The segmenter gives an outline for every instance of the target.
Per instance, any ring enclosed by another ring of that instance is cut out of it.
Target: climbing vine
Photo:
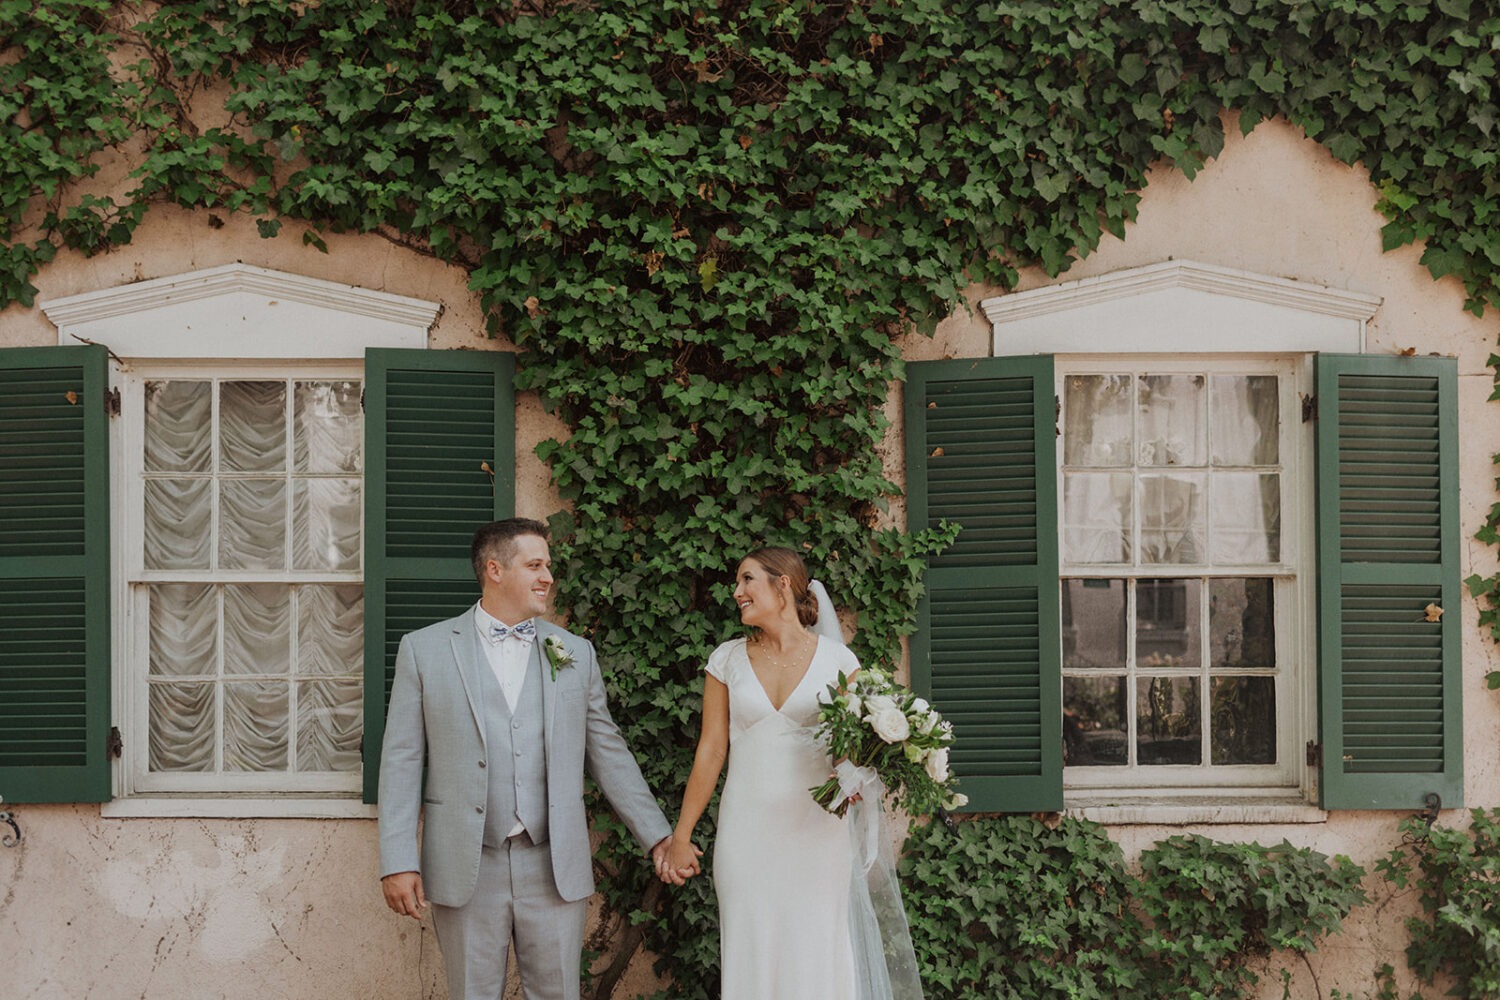
[[[689,764],[700,663],[732,629],[729,575],[737,555],[763,540],[798,546],[857,618],[856,651],[869,662],[893,662],[920,592],[922,559],[952,534],[889,528],[881,460],[888,387],[902,375],[895,336],[934,328],[971,281],[1011,287],[1024,264],[1059,273],[1133,218],[1148,167],[1164,158],[1190,177],[1223,147],[1221,111],[1235,109],[1242,130],[1282,114],[1344,162],[1362,164],[1379,190],[1388,249],[1422,240],[1427,268],[1462,281],[1473,312],[1500,305],[1495,69],[1500,14],[1471,0],[1142,0],[1136,3],[944,0],[660,0],[460,2],[456,0],[190,0],[118,5],[98,0],[0,0],[0,305],[33,302],[33,277],[61,248],[92,255],[125,245],[154,205],[194,208],[209,226],[248,212],[265,238],[298,239],[317,253],[329,232],[367,232],[466,268],[491,326],[521,348],[520,381],[568,424],[570,437],[540,449],[570,510],[556,522],[560,606],[596,643],[610,671],[614,707],[634,745],[663,748],[647,757],[648,780],[673,797]],[[616,922],[593,947],[609,955],[593,988],[605,996],[638,944],[658,953],[679,997],[712,996],[716,963],[707,880],[663,897],[620,836],[601,854]]]
[[[1127,869],[1120,848],[1099,824],[1067,818],[1050,827],[1029,816],[965,821],[952,833],[937,823],[914,833],[900,865],[914,943],[933,994],[958,1000],[1021,1000],[1052,996],[1096,1000],[1130,997],[1239,999],[1250,996],[1259,979],[1251,966],[1275,952],[1310,953],[1322,937],[1336,933],[1353,908],[1367,901],[1360,883],[1364,871],[1348,859],[1292,847],[1218,843],[1200,836],[1174,836],[1143,852],[1139,874]]]

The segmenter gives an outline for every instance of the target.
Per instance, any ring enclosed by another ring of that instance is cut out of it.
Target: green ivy
[[[1336,932],[1352,908],[1367,901],[1360,884],[1364,871],[1344,857],[1330,859],[1308,849],[1218,843],[1199,836],[1175,836],[1142,854],[1140,875],[1128,871],[1119,848],[1097,824],[1068,818],[1051,827],[1027,816],[965,821],[954,832],[937,823],[915,831],[907,842],[900,868],[914,941],[931,995],[958,1000],[1024,1000],[1052,996],[1099,1000],[1136,996],[1159,998],[1241,998],[1254,995],[1253,961],[1276,951],[1311,952],[1320,938]]]
[[[467,2],[460,0],[165,0],[153,6],[85,0],[0,0],[0,305],[32,303],[36,273],[62,248],[97,254],[126,244],[154,205],[189,207],[212,226],[227,212],[248,212],[266,239],[285,232],[324,252],[327,232],[368,232],[466,269],[491,326],[521,347],[520,380],[569,426],[570,435],[539,450],[571,512],[556,523],[560,608],[595,641],[610,672],[612,702],[655,787],[674,801],[690,763],[702,661],[734,629],[729,578],[737,556],[765,540],[800,547],[857,620],[856,651],[869,663],[895,663],[920,590],[923,556],[952,540],[951,531],[887,529],[884,404],[902,372],[895,336],[934,328],[975,281],[1011,288],[1022,265],[1059,273],[1133,219],[1148,169],[1164,158],[1190,177],[1222,149],[1221,111],[1237,110],[1242,130],[1282,114],[1344,162],[1362,164],[1380,193],[1387,248],[1423,240],[1428,269],[1463,281],[1471,311],[1500,305],[1495,59],[1500,13],[1472,0],[1146,0],[1133,3],[966,0],[658,0]],[[593,987],[605,996],[638,945],[659,954],[677,997],[714,996],[717,974],[709,883],[662,895],[624,837],[612,836],[601,855],[616,921],[592,948],[611,957]],[[134,164],[124,192],[102,193],[94,174],[112,156]]]
[[[1411,817],[1402,822],[1403,845],[1377,864],[1377,870],[1398,888],[1417,887],[1423,915],[1406,921],[1410,942],[1406,952],[1408,965],[1424,983],[1431,984],[1440,977],[1453,980],[1458,985],[1447,994],[1478,1000],[1500,999],[1500,810],[1473,809],[1468,831],[1427,825],[1422,817]]]

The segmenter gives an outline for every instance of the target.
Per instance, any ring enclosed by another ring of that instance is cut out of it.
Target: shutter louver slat
[[[100,346],[0,350],[0,794],[8,802],[100,802],[110,798],[110,771],[106,753],[110,709],[108,451],[104,395],[107,388],[107,352]]]
[[[1421,808],[1428,793],[1438,793],[1445,808],[1462,805],[1462,785],[1455,620],[1426,621],[1427,606],[1453,608],[1457,602],[1455,519],[1456,426],[1454,365],[1448,360],[1324,356],[1319,359],[1320,454],[1320,726],[1325,750],[1320,794],[1326,808]]]
[[[366,692],[381,691],[381,698],[365,697],[365,801],[374,802],[378,785],[379,753],[399,642],[404,634],[457,614],[477,600],[478,590],[469,559],[471,537],[478,525],[513,514],[514,424],[513,355],[496,352],[371,350],[366,355]]]
[[[1049,358],[914,363],[908,367],[906,415],[909,522],[913,530],[949,522],[962,527],[955,545],[930,559],[913,648],[913,683],[933,700],[954,727],[956,739],[950,758],[973,811],[1047,811],[1061,808],[1061,738],[1052,373]]]

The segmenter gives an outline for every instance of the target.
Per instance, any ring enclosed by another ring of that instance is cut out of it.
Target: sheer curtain
[[[363,593],[360,584],[317,580],[317,575],[358,573],[362,547],[362,427],[358,381],[233,380],[184,379],[147,382],[144,454],[144,566],[159,576],[181,570],[218,579],[147,584],[149,608],[150,770],[157,772],[318,772],[358,770],[362,714]]]

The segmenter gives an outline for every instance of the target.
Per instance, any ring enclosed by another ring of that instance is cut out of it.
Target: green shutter
[[[1323,355],[1317,361],[1319,554],[1320,734],[1323,757],[1319,794],[1324,808],[1420,809],[1434,792],[1445,809],[1462,806],[1460,627],[1461,614],[1458,571],[1456,363],[1451,359]],[[1445,610],[1438,621],[1427,621],[1429,604]]]
[[[482,523],[514,515],[514,357],[507,352],[369,350],[366,356],[365,420],[366,432],[366,489],[364,798],[375,802],[381,742],[399,640],[405,633],[457,614],[477,599],[478,589],[469,558],[472,533]]]
[[[1054,383],[1050,356],[909,363],[905,404],[908,524],[915,531],[949,520],[963,526],[954,547],[930,559],[912,647],[912,683],[952,721],[957,737],[951,758],[973,811],[1000,812],[1056,811],[1062,809],[1061,694]]]
[[[110,717],[110,582],[107,379],[107,352],[102,346],[0,349],[0,794],[6,803],[107,801],[111,795],[111,777],[107,751]]]

